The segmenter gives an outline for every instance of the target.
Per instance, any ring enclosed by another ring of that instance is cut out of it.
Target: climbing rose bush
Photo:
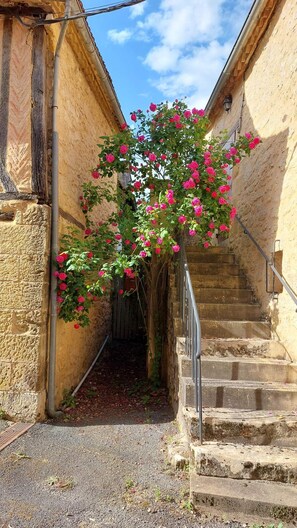
[[[62,237],[61,252],[57,257],[57,269],[59,316],[66,321],[75,321],[75,328],[89,324],[89,309],[99,296],[110,292],[111,281],[117,275],[134,279],[142,267],[149,273],[151,263],[157,259],[167,261],[180,251],[179,238],[181,234],[195,236],[201,246],[209,248],[214,232],[228,234],[230,224],[236,213],[230,197],[231,183],[230,168],[236,165],[260,143],[260,139],[249,132],[239,138],[227,151],[224,146],[226,139],[223,135],[211,138],[206,136],[209,122],[203,110],[188,108],[184,101],[177,100],[172,104],[164,103],[156,104],[152,103],[147,111],[138,110],[131,113],[131,124],[123,123],[119,133],[102,137],[99,146],[98,164],[91,172],[90,182],[84,184],[80,201],[86,222],[86,228],[83,236],[75,230]],[[101,205],[105,201],[117,203],[116,209],[106,221],[97,223],[92,220],[92,212],[97,205]],[[126,189],[119,188],[113,191],[109,181],[115,174],[130,175],[130,182]]]

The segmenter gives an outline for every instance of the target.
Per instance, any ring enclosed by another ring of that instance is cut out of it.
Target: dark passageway
[[[147,421],[169,421],[173,419],[173,414],[167,400],[165,387],[156,388],[148,381],[146,373],[146,340],[124,341],[117,340],[106,346],[101,357],[77,393],[74,399],[65,398],[66,407],[64,420],[77,422],[94,421],[98,423],[106,423],[112,420],[116,423],[120,421],[141,423]]]

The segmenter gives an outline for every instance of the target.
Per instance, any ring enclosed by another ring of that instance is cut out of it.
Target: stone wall
[[[259,135],[263,142],[234,172],[232,191],[234,202],[241,218],[268,256],[272,254],[275,240],[279,240],[276,247],[283,252],[282,272],[293,289],[297,290],[297,189],[296,185],[297,165],[297,126],[296,88],[297,82],[296,11],[296,4],[294,0],[282,0],[278,4],[265,34],[259,43],[245,73],[245,80],[239,83],[232,93],[233,103],[231,111],[227,114],[222,112],[213,124],[213,134],[225,129],[232,130],[242,114],[241,133],[251,131]],[[275,300],[266,292],[265,269],[265,262],[261,256],[236,223],[233,225],[230,242],[262,305],[263,310],[271,319],[275,338],[283,341],[292,359],[297,360],[297,318],[294,303],[285,291]]]
[[[50,211],[48,206],[24,201],[1,202],[1,214],[10,214],[12,219],[0,222],[0,362],[0,406],[8,415],[17,418],[36,419],[44,417],[45,400],[46,356],[47,328],[48,290],[49,237],[50,231]]]

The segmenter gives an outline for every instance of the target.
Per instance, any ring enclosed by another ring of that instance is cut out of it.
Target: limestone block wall
[[[47,322],[48,298],[48,275],[49,253],[50,211],[48,206],[30,202],[10,201],[1,203],[2,218],[5,213],[10,215],[10,220],[2,221],[0,216],[0,283],[0,407],[10,416],[20,419],[39,419],[44,417],[45,402]]]
[[[242,114],[241,133],[252,131],[260,136],[263,142],[252,154],[250,159],[244,161],[234,173],[232,191],[234,202],[242,219],[269,257],[274,248],[274,242],[278,239],[277,248],[283,251],[282,272],[293,289],[297,291],[297,189],[296,185],[297,167],[297,117],[296,96],[297,74],[296,17],[296,4],[294,0],[283,0],[279,2],[264,36],[259,43],[245,74],[245,79],[232,91],[233,101],[231,112],[227,114],[222,112],[213,124],[213,134],[227,128],[231,130]],[[275,337],[284,343],[292,359],[297,360],[297,316],[293,302],[285,291],[274,302],[266,292],[265,277],[265,262],[253,245],[234,222],[230,242],[253,287],[265,313],[270,316]]]

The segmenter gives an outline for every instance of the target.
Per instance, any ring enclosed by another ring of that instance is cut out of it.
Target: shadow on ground
[[[147,380],[146,371],[146,343],[142,341],[129,342],[125,341],[116,341],[107,346],[103,354],[75,396],[66,395],[64,402],[64,416],[56,422],[67,426],[103,424],[139,423],[148,423],[169,422],[173,420],[173,414],[168,404],[166,388],[162,386],[158,387],[154,386]]]

